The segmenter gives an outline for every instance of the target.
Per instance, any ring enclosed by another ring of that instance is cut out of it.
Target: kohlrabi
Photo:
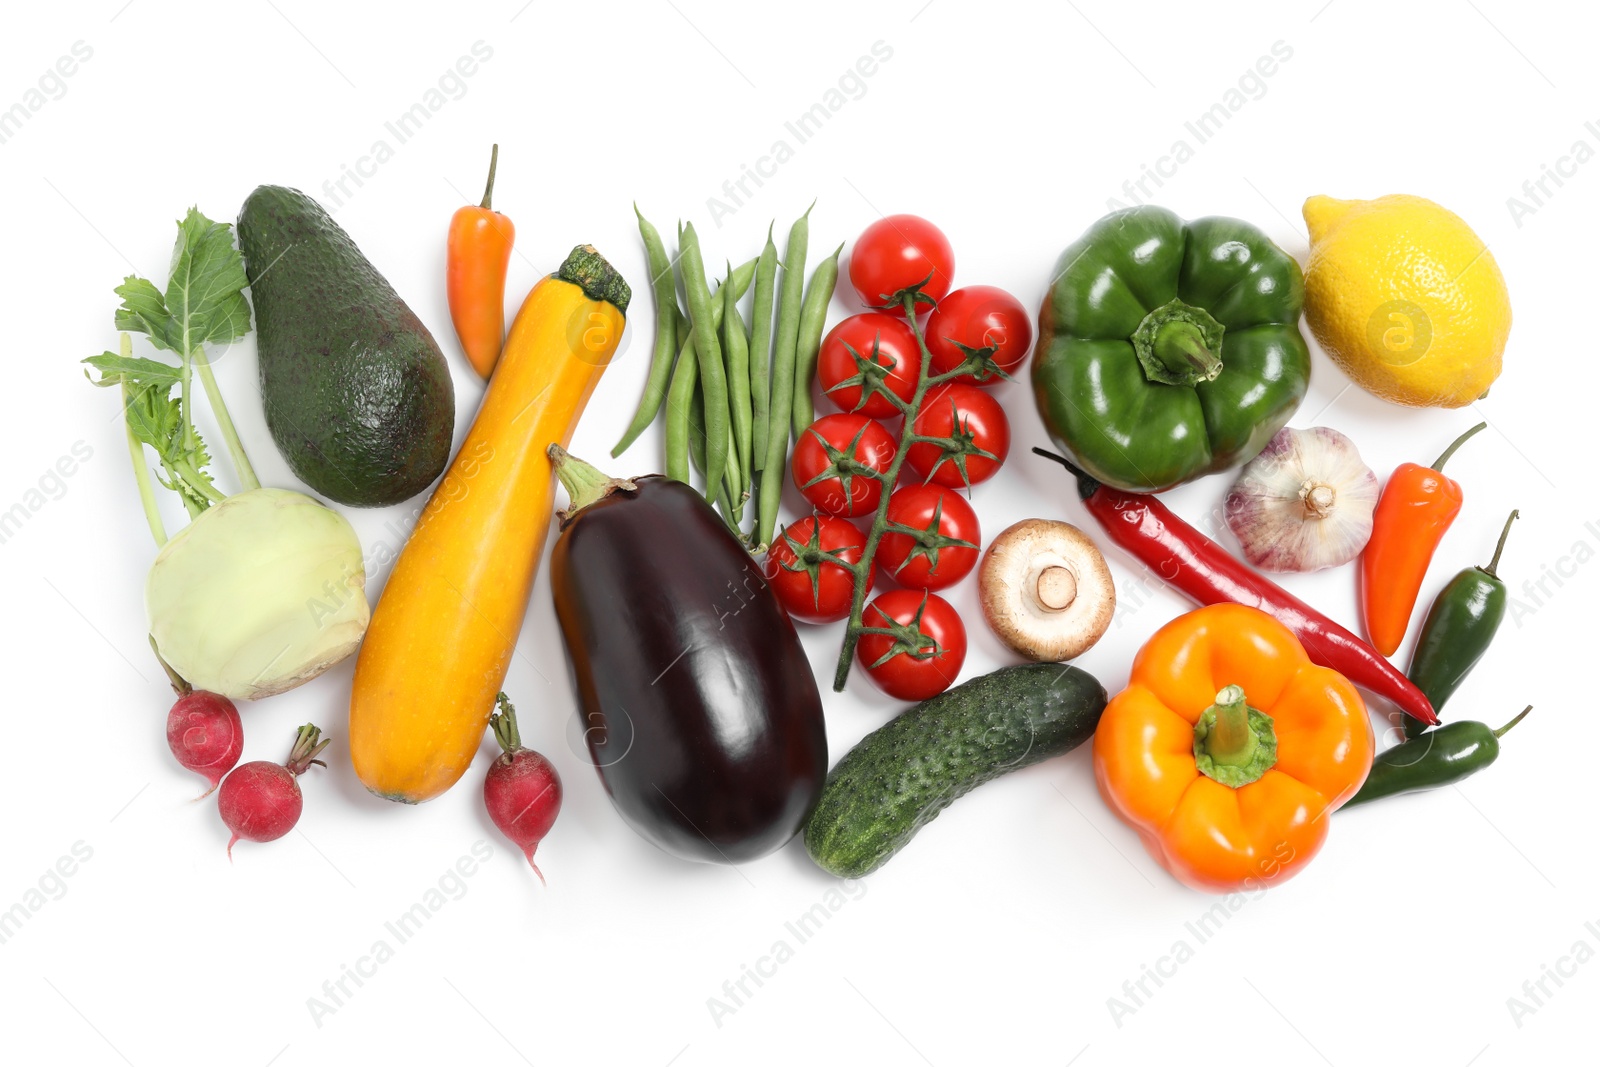
[[[102,374],[95,384],[120,389],[132,462],[147,522],[160,549],[145,584],[150,636],[159,656],[192,687],[234,699],[256,699],[292,689],[350,655],[358,647],[369,618],[361,548],[353,528],[341,515],[302,493],[261,487],[244,451],[207,359],[205,345],[233,343],[251,330],[245,271],[229,225],[211,221],[192,208],[181,222],[165,293],[147,280],[130,275],[116,291],[123,301],[114,315],[122,349],[84,360]],[[242,488],[230,497],[218,489],[207,469],[211,458],[193,423],[191,398],[197,371]],[[180,495],[191,521],[169,540],[159,510],[146,448],[153,450],[160,467],[153,479]],[[154,348],[175,353],[179,364],[132,355],[130,331],[146,334]]]

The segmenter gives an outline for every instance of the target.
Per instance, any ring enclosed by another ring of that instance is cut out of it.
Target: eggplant
[[[552,445],[550,454],[573,502],[562,518],[550,570],[555,608],[574,677],[581,721],[592,761],[618,812],[639,834],[675,856],[703,862],[736,863],[760,857],[784,845],[799,831],[817,803],[827,770],[827,748],[821,696],[795,629],[752,557],[712,507],[690,485],[655,475],[628,480],[609,479]]]

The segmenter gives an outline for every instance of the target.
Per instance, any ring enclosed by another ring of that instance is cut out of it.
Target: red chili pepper
[[[451,218],[447,244],[447,295],[452,321],[468,361],[483,378],[488,379],[499,356],[504,338],[504,292],[508,265],[515,236],[515,226],[507,216],[490,208],[499,149],[497,144],[493,147],[487,184],[481,205],[460,207]]]
[[[1212,540],[1173,513],[1155,496],[1128,493],[1103,485],[1058,455],[1035,447],[1034,452],[1063,465],[1077,477],[1080,497],[1113,541],[1179,591],[1200,604],[1239,603],[1270,613],[1297,635],[1312,661],[1340,672],[1352,682],[1394,702],[1403,712],[1431,726],[1439,721],[1427,697],[1392,664],[1361,639],[1233,556]]]
[[[1487,426],[1482,421],[1456,439],[1430,468],[1409,462],[1400,465],[1385,485],[1374,513],[1372,533],[1360,560],[1360,605],[1363,624],[1371,644],[1384,656],[1392,655],[1402,643],[1430,562],[1441,540],[1461,510],[1464,495],[1458,483],[1440,473],[1446,461],[1466,441]]]

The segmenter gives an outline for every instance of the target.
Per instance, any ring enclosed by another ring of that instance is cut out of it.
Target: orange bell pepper
[[[1196,889],[1223,892],[1262,888],[1285,880],[1307,865],[1325,841],[1330,815],[1362,787],[1373,761],[1374,740],[1363,701],[1349,681],[1332,669],[1314,665],[1292,632],[1265,612],[1241,605],[1220,603],[1182,615],[1157,631],[1136,656],[1128,685],[1105,709],[1093,740],[1093,763],[1101,795],[1111,809],[1138,831],[1149,853],[1179,880]]]
[[[451,218],[447,240],[447,299],[453,325],[469,363],[485,381],[490,377],[502,349],[505,333],[504,295],[509,261],[515,238],[515,227],[509,217],[491,207],[498,153],[498,144],[494,144],[484,196],[480,205],[460,207]]]

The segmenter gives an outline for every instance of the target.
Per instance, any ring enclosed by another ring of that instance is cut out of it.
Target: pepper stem
[[[1263,712],[1249,707],[1243,687],[1229,684],[1217,693],[1213,703],[1201,715],[1194,726],[1194,752],[1197,770],[1221,784],[1234,788],[1239,788],[1257,780],[1276,763],[1277,742],[1272,718]]]
[[[1519,517],[1519,510],[1514,509],[1506,521],[1490,562],[1482,570],[1491,577],[1498,578],[1497,568],[1513,522]]]
[[[484,195],[480,205],[484,210],[492,210],[491,202],[497,167],[498,149],[497,143],[492,146],[491,159]]]
[[[1200,330],[1190,322],[1175,320],[1164,324],[1156,331],[1152,346],[1153,354],[1175,375],[1198,374],[1201,380],[1211,380],[1220,372],[1221,362],[1208,348]]]
[[[1193,386],[1216,379],[1224,368],[1219,354],[1226,329],[1206,311],[1175,298],[1148,313],[1128,339],[1145,375],[1150,382],[1178,386]]]
[[[1206,750],[1215,764],[1237,767],[1246,765],[1258,747],[1259,741],[1249,727],[1248,708],[1243,688],[1231,684],[1217,694],[1212,707],[1216,713],[1215,724],[1205,743]]]
[[[1480,422],[1455,439],[1430,467],[1436,472],[1441,472],[1444,465],[1459,448],[1469,439],[1487,427],[1487,422]]]
[[[591,465],[571,455],[559,443],[551,443],[545,451],[552,464],[556,475],[569,495],[570,503],[568,508],[557,513],[563,526],[583,510],[619,490],[630,492],[637,492],[637,486],[632,480],[609,477]]]
[[[1526,708],[1507,723],[1498,729],[1493,731],[1494,736],[1498,739],[1515,726],[1532,711],[1532,705],[1526,706]]]

